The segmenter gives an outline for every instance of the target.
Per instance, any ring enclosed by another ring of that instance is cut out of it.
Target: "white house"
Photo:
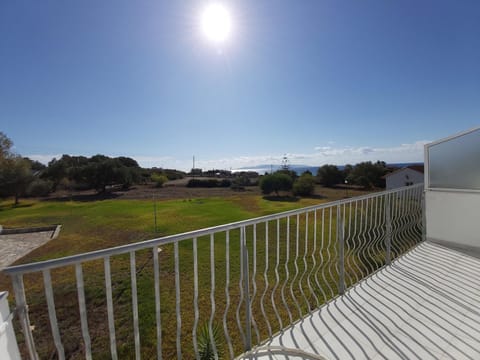
[[[393,189],[405,186],[408,186],[424,182],[424,165],[411,165],[394,171],[390,173],[385,175],[386,185],[387,190]]]

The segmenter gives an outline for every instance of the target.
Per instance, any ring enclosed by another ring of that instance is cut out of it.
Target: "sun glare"
[[[218,2],[212,2],[205,7],[201,15],[201,28],[204,35],[208,41],[216,44],[220,44],[225,42],[230,38],[232,24],[229,10],[222,4]]]

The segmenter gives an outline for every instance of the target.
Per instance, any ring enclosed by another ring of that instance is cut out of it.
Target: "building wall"
[[[410,186],[411,185],[421,183],[423,183],[424,179],[424,174],[420,172],[413,170],[409,168],[406,168],[399,170],[386,176],[386,189],[388,190],[406,186],[408,182]]]
[[[479,219],[480,199],[480,192],[437,191],[427,190],[425,195],[426,215],[426,233],[427,239],[456,246],[462,248],[480,251],[480,223]]]

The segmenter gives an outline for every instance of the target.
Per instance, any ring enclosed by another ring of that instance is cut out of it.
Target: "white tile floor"
[[[271,341],[271,345],[298,349],[330,359],[389,359],[465,359],[476,360],[480,359],[480,259],[428,242],[422,244],[392,264],[352,288],[343,296],[325,306]],[[306,357],[274,355],[261,357],[263,359],[305,359]]]

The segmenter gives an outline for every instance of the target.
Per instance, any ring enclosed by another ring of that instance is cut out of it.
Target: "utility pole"
[[[156,234],[157,232],[157,213],[156,198],[154,193],[153,197],[154,213],[154,230]]]
[[[194,179],[195,175],[195,157],[193,154],[193,165],[191,173],[192,171],[192,176]]]

